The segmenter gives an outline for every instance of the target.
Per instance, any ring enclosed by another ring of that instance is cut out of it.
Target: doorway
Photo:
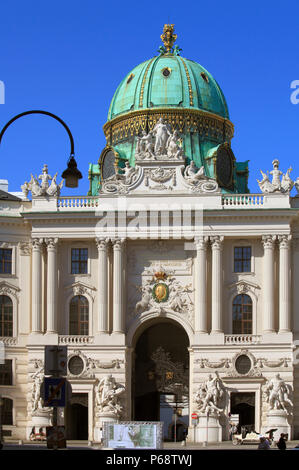
[[[255,431],[255,392],[249,392],[237,393],[233,392],[230,399],[231,401],[231,414],[239,415],[239,427],[238,431],[241,432],[241,428],[245,427],[248,432]]]
[[[170,321],[157,323],[147,328],[140,336],[136,343],[132,374],[132,398],[133,420],[138,421],[163,421],[164,439],[173,440],[172,427],[174,408],[164,397],[176,395],[176,401],[172,398],[171,402],[177,406],[182,406],[182,415],[180,419],[188,427],[189,411],[189,354],[188,350],[189,340],[185,330],[180,326]]]
[[[66,408],[66,432],[68,440],[88,440],[88,393],[73,393],[70,401]]]

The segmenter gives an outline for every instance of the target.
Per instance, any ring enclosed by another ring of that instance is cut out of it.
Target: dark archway
[[[88,395],[84,393],[72,394],[72,398],[71,401],[68,405],[66,409],[66,432],[68,440],[88,440]]]
[[[247,431],[255,431],[255,392],[245,392],[243,393],[231,393],[231,414],[239,415],[239,427],[245,427]]]
[[[168,430],[171,423],[174,419],[174,406],[181,408],[183,415],[179,418],[188,425],[189,371],[189,339],[184,329],[179,325],[169,320],[151,325],[141,334],[136,343],[133,365],[132,377],[133,419],[137,421],[164,421],[164,439],[170,439],[174,436]]]

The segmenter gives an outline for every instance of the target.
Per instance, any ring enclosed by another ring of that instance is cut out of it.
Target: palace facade
[[[68,349],[68,379],[72,387],[72,397],[65,409],[60,409],[59,422],[66,424],[68,439],[100,441],[104,421],[162,421],[164,439],[181,439],[187,427],[189,441],[203,442],[207,416],[211,415],[208,441],[229,439],[229,426],[232,419],[262,434],[273,426],[293,438],[299,439],[299,368],[298,364],[299,316],[297,312],[299,295],[299,199],[288,171],[283,175],[275,159],[270,179],[264,172],[259,194],[251,194],[247,188],[248,162],[237,162],[231,147],[234,130],[223,93],[211,74],[196,62],[183,58],[174,42],[173,25],[165,25],[160,54],[134,68],[120,84],[112,100],[104,130],[107,142],[98,163],[89,167],[90,193],[83,197],[64,197],[45,164],[39,180],[33,179],[22,187],[23,195],[18,197],[3,189],[0,194],[0,339],[5,345],[5,364],[0,366],[0,392],[3,398],[2,421],[6,439],[28,439],[33,428],[37,430],[51,423],[51,409],[43,407],[39,389],[44,377],[44,346],[49,345],[66,345]],[[110,381],[110,390],[123,392],[110,398],[103,388]],[[221,385],[218,397],[217,383]]]

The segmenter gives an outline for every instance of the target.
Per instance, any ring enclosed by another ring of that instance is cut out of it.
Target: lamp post
[[[82,178],[81,172],[77,169],[77,165],[74,154],[74,142],[73,137],[70,130],[64,121],[60,118],[54,114],[46,111],[40,110],[29,110],[31,111],[26,111],[15,116],[4,126],[0,133],[0,145],[3,136],[8,127],[15,121],[21,117],[26,115],[35,114],[41,114],[49,116],[53,118],[63,125],[68,134],[70,142],[71,148],[70,152],[70,156],[67,163],[67,167],[62,174],[62,176],[65,180],[65,186],[72,188],[78,187],[78,180]]]
[[[182,391],[183,385],[182,383],[175,383],[173,386],[175,397],[174,416],[174,442],[176,442],[177,438],[177,416],[181,416],[182,409],[179,407],[178,406],[178,402],[182,401],[181,400]]]
[[[0,450],[1,450],[3,446],[2,431],[2,415],[3,399],[1,395],[0,396]]]

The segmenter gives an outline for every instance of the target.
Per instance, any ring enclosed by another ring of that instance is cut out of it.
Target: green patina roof
[[[178,107],[201,110],[213,113],[228,119],[229,115],[225,98],[218,84],[211,74],[199,64],[193,61],[171,53],[155,57],[144,62],[137,66],[127,74],[117,89],[111,102],[108,114],[108,121],[122,114],[137,110],[148,109],[163,107]],[[163,74],[164,69],[169,69],[170,73],[166,78]]]

